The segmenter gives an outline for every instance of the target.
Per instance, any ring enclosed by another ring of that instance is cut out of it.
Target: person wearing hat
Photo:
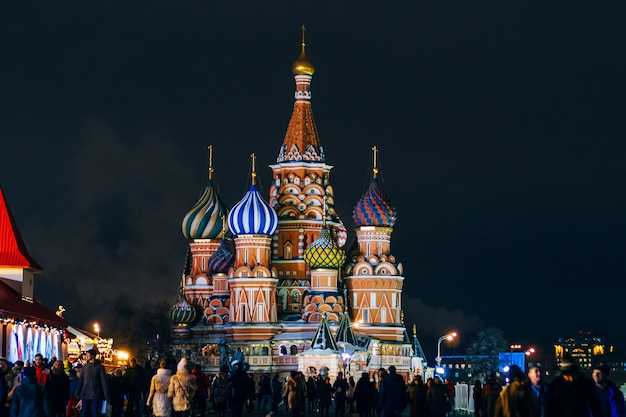
[[[38,384],[36,378],[36,371],[34,367],[24,367],[22,373],[22,381],[20,385],[15,388],[11,402],[10,415],[16,417],[40,417],[53,416],[54,414],[48,393],[44,386]]]
[[[99,360],[96,359],[97,351],[94,349],[89,349],[86,353],[86,360],[79,375],[78,383],[75,394],[76,398],[78,399],[82,409],[82,416],[99,416],[101,412],[103,401],[110,401],[108,382],[104,367]]]
[[[603,413],[604,417],[625,417],[625,409],[624,396],[618,387],[611,381],[608,378],[610,371],[608,366],[604,365],[596,365],[592,371],[592,378],[595,384],[597,397],[598,397]]]
[[[184,356],[177,365],[177,370],[175,374],[170,377],[168,388],[168,397],[172,399],[172,405],[175,417],[189,417],[191,410],[192,402],[196,389],[195,377],[188,372],[187,365],[187,360]]]
[[[547,415],[557,417],[601,417],[603,416],[599,401],[595,392],[595,388],[593,382],[582,374],[579,370],[578,364],[572,356],[566,353],[561,360],[560,367],[560,374],[553,379],[549,385],[546,406]]]

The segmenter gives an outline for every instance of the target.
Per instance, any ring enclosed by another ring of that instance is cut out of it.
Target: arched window
[[[283,256],[285,260],[288,260],[293,258],[292,249],[293,251],[293,244],[292,246],[291,242],[287,242],[284,244],[283,251]]]
[[[279,350],[279,355],[287,355],[287,349],[285,345],[280,345]]]
[[[292,293],[292,303],[299,303],[300,299],[300,293],[296,290],[295,289]]]
[[[298,352],[297,346],[295,345],[291,345],[290,348],[290,354],[292,355],[296,355]]]

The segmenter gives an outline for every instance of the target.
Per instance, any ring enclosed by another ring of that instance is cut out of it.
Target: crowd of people
[[[510,367],[508,385],[502,387],[493,374],[482,387],[480,381],[475,381],[472,393],[476,410],[475,415],[482,417],[626,417],[624,395],[609,378],[610,369],[605,365],[598,365],[593,368],[591,378],[586,377],[580,370],[576,361],[570,356],[566,355],[561,362],[559,372],[549,383],[543,380],[540,367],[531,365],[525,374],[517,364]]]
[[[83,360],[72,363],[36,355],[33,363],[18,361],[13,364],[0,357],[0,417],[76,417],[80,416],[143,417],[206,417],[208,404],[217,417],[242,417],[245,412],[257,411],[269,416],[280,412],[289,417],[331,417],[342,417],[359,413],[359,417],[398,417],[407,410],[409,417],[444,417],[454,415],[455,384],[436,376],[425,380],[416,374],[408,385],[394,367],[380,368],[374,378],[364,372],[356,383],[352,376],[345,377],[340,371],[334,381],[326,374],[304,376],[302,372],[294,371],[284,380],[277,374],[264,373],[256,376],[248,372],[244,363],[236,358],[230,365],[223,364],[218,375],[206,375],[199,365],[190,366],[185,358],[170,363],[163,361],[156,367],[150,362],[140,364],[132,357],[126,369],[116,368],[108,372],[97,358],[97,352],[93,349],[86,352]],[[625,417],[624,394],[612,383],[606,366],[594,367],[591,379],[583,375],[571,356],[562,360],[559,374],[549,383],[543,381],[540,367],[532,366],[524,373],[516,364],[510,368],[508,385],[502,386],[492,374],[484,384],[475,380],[472,391],[476,417]]]

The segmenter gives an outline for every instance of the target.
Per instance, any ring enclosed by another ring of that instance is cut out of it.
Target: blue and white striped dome
[[[261,196],[257,189],[255,184],[253,183],[243,199],[235,205],[228,215],[228,225],[231,232],[235,235],[252,234],[273,235],[277,229],[278,223],[278,216],[274,210]]]

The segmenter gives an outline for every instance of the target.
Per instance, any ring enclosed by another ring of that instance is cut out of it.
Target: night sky
[[[68,321],[88,329],[95,319],[103,323],[113,301],[123,295],[139,305],[160,300],[175,302],[186,250],[180,223],[206,183],[207,145],[214,145],[215,178],[222,199],[230,208],[243,196],[249,185],[249,153],[256,152],[262,191],[267,199],[272,171],[291,114],[295,86],[290,67],[300,53],[300,25],[307,25],[307,54],[316,68],[311,87],[314,115],[331,172],[337,210],[353,237],[352,208],[369,183],[374,145],[378,146],[384,190],[399,212],[392,240],[392,252],[405,266],[404,302],[407,328],[416,322],[424,349],[433,357],[437,337],[454,328],[465,338],[489,326],[501,327],[509,342],[544,346],[584,329],[608,336],[620,347],[626,347],[624,328],[626,205],[625,130],[626,68],[621,7],[574,1],[558,6],[492,1],[415,1],[395,2],[204,2],[144,1],[19,3],[4,6],[0,18],[3,43],[0,76],[0,183],[31,255],[45,268],[37,280],[35,296],[54,310],[63,303]]]

